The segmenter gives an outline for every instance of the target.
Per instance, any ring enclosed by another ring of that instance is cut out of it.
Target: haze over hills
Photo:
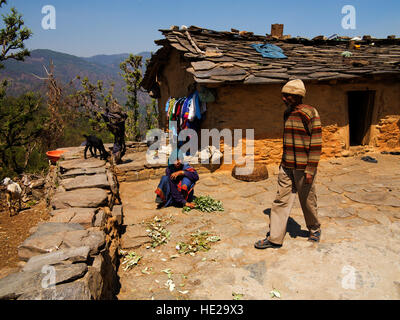
[[[15,95],[28,91],[35,91],[46,92],[46,86],[44,81],[37,78],[46,76],[44,65],[48,70],[49,62],[53,60],[55,77],[64,84],[68,83],[78,75],[82,78],[87,76],[93,84],[99,80],[103,80],[104,86],[107,87],[114,81],[115,87],[114,95],[121,105],[125,103],[126,98],[122,90],[125,84],[119,73],[120,71],[119,64],[129,56],[129,53],[109,55],[97,55],[90,57],[79,57],[72,55],[45,49],[31,50],[31,57],[27,57],[24,62],[12,60],[4,61],[5,68],[0,71],[0,80],[7,79],[11,80],[11,84],[8,92]],[[149,104],[151,100],[147,93],[139,92],[139,104],[144,105]],[[142,71],[145,72],[145,60],[151,56],[151,52],[143,52],[139,53],[143,58],[143,66]]]

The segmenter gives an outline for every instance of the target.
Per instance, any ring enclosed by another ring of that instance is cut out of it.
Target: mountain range
[[[105,88],[108,88],[113,81],[115,84],[114,96],[122,106],[126,101],[126,96],[122,89],[126,85],[120,73],[119,64],[130,56],[128,53],[108,55],[97,55],[90,57],[79,57],[72,55],[46,49],[31,50],[30,57],[25,57],[25,61],[8,60],[3,62],[5,68],[0,70],[0,80],[7,79],[12,81],[8,90],[9,94],[16,95],[28,91],[38,91],[45,94],[46,90],[46,86],[45,81],[38,79],[46,77],[44,66],[48,69],[51,60],[54,65],[54,74],[57,80],[64,84],[68,83],[79,75],[82,79],[87,76],[92,83],[97,83],[98,80],[102,80]],[[147,93],[143,92],[139,92],[139,103],[143,106],[151,102],[151,100]],[[144,73],[146,59],[151,57],[151,52],[142,52],[137,54],[143,57],[143,63],[142,72]]]

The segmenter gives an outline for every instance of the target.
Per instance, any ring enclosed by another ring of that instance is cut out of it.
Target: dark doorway
[[[375,91],[349,91],[348,94],[348,106],[349,122],[350,144],[351,146],[358,145],[363,145],[368,144],[369,140],[369,131],[372,120],[372,116],[373,112],[375,96]]]

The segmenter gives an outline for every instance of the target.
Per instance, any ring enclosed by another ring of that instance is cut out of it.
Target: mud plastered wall
[[[398,82],[384,81],[367,81],[360,83],[344,84],[335,81],[325,84],[306,84],[307,93],[304,103],[316,107],[321,117],[323,142],[322,159],[341,155],[343,151],[349,148],[349,131],[348,98],[347,92],[354,91],[372,90],[376,91],[373,115],[369,136],[369,145],[381,148],[394,148],[399,145],[400,130],[399,125],[400,101],[400,87]],[[203,128],[232,129],[254,129],[254,153],[255,161],[267,164],[280,163],[282,150],[283,114],[286,107],[281,99],[281,84],[263,85],[244,85],[228,85],[217,88],[217,101],[209,103],[206,118],[202,125]],[[230,169],[234,165],[222,165],[220,169]],[[222,143],[221,150],[229,148]],[[241,149],[245,151],[245,146]]]

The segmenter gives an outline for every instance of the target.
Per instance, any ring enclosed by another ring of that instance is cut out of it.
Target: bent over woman
[[[180,150],[176,149],[172,153],[168,160],[168,166],[166,169],[166,175],[162,177],[160,182],[155,192],[157,194],[156,201],[159,204],[158,207],[178,206],[181,207],[186,206],[194,208],[194,203],[192,203],[193,199],[195,182],[199,180],[199,177],[195,169],[188,164],[183,162],[184,155]]]

